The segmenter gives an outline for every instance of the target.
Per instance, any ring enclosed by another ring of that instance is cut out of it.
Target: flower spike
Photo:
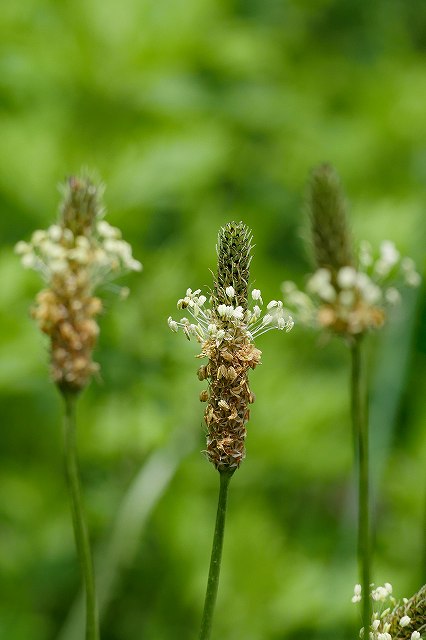
[[[263,316],[261,308],[263,304],[260,289],[253,289],[251,296],[254,306],[249,299],[249,270],[251,261],[252,233],[243,223],[230,222],[219,230],[217,248],[218,259],[213,291],[209,300],[198,290],[187,289],[185,296],[178,301],[178,308],[186,311],[192,316],[193,321],[184,316],[179,322],[169,316],[168,322],[170,329],[175,332],[181,329],[189,340],[192,336],[203,346],[198,358],[208,358],[208,364],[200,367],[198,371],[199,380],[208,380],[208,390],[201,392],[200,399],[207,402],[204,418],[208,429],[206,455],[219,471],[229,470],[234,471],[245,457],[246,424],[249,418],[249,405],[255,400],[248,383],[248,371],[260,364],[261,352],[254,343],[256,337],[272,329],[290,331],[294,323],[280,301],[270,301]]]
[[[131,245],[121,239],[121,231],[103,220],[104,211],[101,201],[102,188],[94,184],[86,175],[70,177],[63,188],[63,199],[58,222],[47,229],[35,231],[32,235],[30,242],[18,242],[15,248],[24,266],[39,271],[48,286],[39,293],[32,314],[37,321],[41,330],[51,338],[51,367],[53,379],[63,391],[77,392],[84,388],[93,374],[100,368],[92,359],[92,352],[98,336],[99,330],[96,318],[102,311],[102,301],[93,295],[97,287],[126,271],[141,271],[142,265],[132,257]]]

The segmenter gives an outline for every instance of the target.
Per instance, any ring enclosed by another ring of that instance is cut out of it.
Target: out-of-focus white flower
[[[388,598],[389,594],[388,590],[385,587],[379,586],[371,592],[372,599],[375,601],[384,601]]]
[[[343,289],[347,289],[352,288],[356,285],[357,273],[353,267],[347,266],[342,268],[338,271],[337,278],[337,284]]]
[[[398,287],[402,283],[412,286],[419,286],[421,278],[415,269],[414,262],[409,258],[402,258],[392,242],[384,241],[381,245],[379,258],[374,262],[372,249],[368,242],[361,243],[358,262],[358,269],[351,265],[343,266],[335,272],[323,267],[319,268],[309,279],[306,286],[306,293],[299,291],[293,282],[284,282],[282,288],[289,308],[293,310],[297,321],[318,328],[324,328],[346,337],[362,334],[370,329],[380,328],[384,323],[390,306],[394,306],[400,302],[401,296]]]
[[[354,594],[351,599],[352,603],[356,603],[360,601],[361,601],[362,595],[361,597],[362,589],[362,588],[360,584],[356,584],[354,587]]]

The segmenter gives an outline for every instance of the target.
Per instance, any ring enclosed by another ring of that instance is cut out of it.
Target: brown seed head
[[[204,416],[208,430],[206,454],[208,458],[219,471],[232,470],[238,468],[245,455],[246,424],[249,418],[249,405],[254,401],[254,397],[250,390],[248,378],[248,371],[255,368],[260,362],[261,352],[246,338],[241,337],[232,344],[219,345],[212,339],[205,342],[200,357],[208,356],[210,373],[208,394],[203,393],[202,400],[207,399],[208,403]]]

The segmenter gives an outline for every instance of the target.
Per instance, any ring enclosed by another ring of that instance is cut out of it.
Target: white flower
[[[253,289],[252,293],[251,291],[251,296],[253,299],[254,300],[259,300],[260,304],[263,304],[262,295],[262,293],[260,289]]]
[[[324,268],[320,268],[311,276],[307,284],[307,289],[312,293],[318,294],[323,287],[325,285],[329,284],[331,280],[331,274],[329,270]]]
[[[228,305],[222,304],[218,306],[217,311],[220,316],[226,318],[224,319],[229,319],[233,316],[234,310],[233,305]]]
[[[340,269],[337,275],[337,281],[340,287],[344,289],[348,289],[354,287],[356,283],[357,273],[353,267],[349,266],[345,266]]]
[[[244,311],[242,307],[240,306],[238,306],[233,310],[232,315],[233,317],[239,320],[242,320],[244,317]]]
[[[142,270],[142,266],[141,262],[137,260],[132,258],[126,262],[126,267],[131,270],[134,271],[139,272]]]
[[[386,240],[381,243],[380,249],[381,253],[381,260],[388,265],[389,268],[393,267],[398,261],[400,257],[400,254],[396,248],[394,243],[390,241]]]
[[[319,294],[320,298],[326,302],[333,302],[335,301],[337,296],[336,292],[334,288],[331,284],[324,284],[320,291],[318,291],[318,296]]]
[[[81,264],[86,264],[89,262],[90,258],[90,254],[87,250],[82,248],[83,247],[76,247],[76,248],[69,251],[68,256],[72,260]]]
[[[228,286],[225,290],[227,296],[232,299],[235,295],[235,291],[233,287],[232,286]]]
[[[58,225],[51,225],[48,229],[48,234],[51,240],[55,242],[57,242],[61,240],[62,236],[62,230],[60,226]]]
[[[384,633],[380,633],[377,635],[377,639],[380,640],[392,640],[392,638],[390,634],[386,632]]]
[[[381,620],[377,619],[373,621],[371,627],[372,625],[373,631],[377,631],[377,630],[380,625]]]
[[[77,237],[75,241],[76,246],[86,250],[90,250],[90,242],[88,238],[84,236],[77,236]],[[104,250],[109,251],[108,247],[108,243],[110,243],[114,241],[106,241],[104,244]],[[115,240],[114,242],[114,247],[115,247]]]
[[[59,259],[55,259],[50,262],[49,266],[52,273],[63,273],[67,271],[68,269],[68,262],[65,260]]]
[[[292,316],[289,316],[287,323],[286,330],[286,332],[290,332],[294,326],[294,324],[295,324],[293,319]]]
[[[217,331],[216,338],[217,343],[220,344],[220,343],[223,339],[225,336],[225,331],[221,329],[222,330]]]
[[[377,588],[372,591],[371,595],[373,600],[376,601],[384,601],[389,595],[389,593],[385,587],[379,586]]]
[[[420,285],[421,281],[421,277],[417,272],[413,270],[406,273],[405,278],[405,280],[406,284],[412,287],[416,287]]]
[[[336,292],[331,282],[331,274],[329,270],[324,268],[320,268],[309,278],[307,285],[307,290],[311,293],[320,297],[324,302],[333,302],[336,298]]]
[[[421,637],[420,633],[417,631],[413,631],[411,635],[411,640],[419,640]]]
[[[175,321],[170,317],[168,319],[168,324],[171,330],[175,332],[179,331],[178,330],[178,323]]]
[[[32,250],[31,246],[26,242],[24,241],[19,241],[15,246],[14,251],[19,255],[23,255],[27,253],[30,253]]]
[[[366,302],[373,304],[379,302],[382,296],[382,292],[380,288],[372,282],[370,281],[369,285],[364,287],[363,292],[363,297]]]
[[[356,584],[354,588],[354,594],[351,600],[354,603],[361,601],[361,594],[362,588],[360,584]]]
[[[257,305],[256,304],[253,308],[253,314],[252,316],[253,320],[257,320],[260,316],[261,314],[261,310],[259,306]]]
[[[391,584],[387,582],[385,584],[384,582],[384,587],[389,594],[392,594],[393,589],[392,584]]]
[[[279,330],[283,330],[285,328],[287,324],[284,318],[285,317],[279,317],[277,321],[277,325]]]
[[[46,231],[42,230],[37,230],[32,234],[31,238],[31,242],[33,245],[37,245],[41,243],[42,241],[46,239]]]
[[[37,265],[37,260],[33,253],[27,253],[22,256],[21,261],[22,265],[26,268],[33,268]]]
[[[274,300],[272,300],[268,303],[267,308],[269,310],[278,306],[280,306],[279,305],[278,301]]]
[[[394,305],[398,304],[401,300],[401,295],[398,290],[394,287],[389,287],[385,292],[385,296],[386,300],[389,304]]]
[[[400,619],[399,623],[401,627],[405,627],[409,625],[411,621],[411,619],[409,616],[405,615]]]
[[[110,224],[103,220],[100,220],[97,224],[97,230],[100,235],[106,238],[121,238],[121,233],[119,229],[110,225]]]
[[[357,272],[356,283],[357,287],[362,291],[371,284],[371,280],[367,274],[363,272]]]

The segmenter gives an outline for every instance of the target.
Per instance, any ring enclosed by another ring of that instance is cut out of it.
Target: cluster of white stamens
[[[187,309],[196,321],[195,323],[184,317],[180,321],[176,321],[169,317],[168,323],[171,330],[177,332],[180,327],[189,339],[192,335],[200,342],[210,338],[215,339],[218,345],[225,339],[230,339],[234,337],[236,328],[244,333],[250,340],[272,329],[290,331],[294,324],[292,317],[286,312],[281,301],[273,300],[266,307],[267,312],[263,315],[261,307],[256,303],[252,309],[244,310],[242,306],[231,304],[235,297],[234,287],[230,286],[226,288],[226,295],[229,299],[229,304],[220,304],[216,308],[204,306],[207,300],[206,296],[200,294],[200,288],[193,292],[189,288],[184,298],[180,299],[177,304],[178,309]],[[260,290],[254,289],[252,293],[253,301],[263,304]],[[213,303],[211,297],[209,303]]]
[[[19,241],[14,249],[21,257],[23,266],[40,272],[45,280],[49,281],[54,274],[66,274],[71,264],[87,269],[93,287],[110,277],[126,271],[140,271],[142,267],[141,263],[133,258],[130,244],[121,239],[121,231],[117,228],[110,225],[104,220],[98,220],[93,235],[89,238],[83,235],[74,236],[72,231],[57,224],[50,226],[46,231],[38,230],[33,233],[30,242]]]
[[[369,640],[392,640],[392,636],[390,632],[392,629],[391,617],[392,613],[399,604],[392,594],[393,589],[391,583],[385,583],[384,585],[373,588],[370,594],[374,603],[385,603],[382,610],[377,610],[373,612],[369,635]],[[403,606],[406,610],[402,616],[398,617],[397,622],[397,626],[402,629],[409,626],[412,622],[412,618],[407,613],[410,601],[406,598],[402,598]],[[354,588],[354,594],[351,599],[353,603],[357,603],[361,601],[361,584],[356,584]],[[422,636],[419,630],[413,630],[410,636],[410,640],[420,640]],[[364,639],[364,628],[360,632],[360,637]]]
[[[384,240],[380,247],[380,255],[374,259],[372,249],[368,242],[361,243],[358,259],[359,265],[358,270],[351,266],[342,266],[335,275],[328,268],[320,268],[307,280],[306,293],[297,289],[293,282],[284,282],[282,287],[289,306],[295,310],[296,316],[303,324],[328,327],[342,333],[356,334],[382,325],[385,317],[382,311],[386,306],[399,304],[401,297],[396,285],[403,284],[413,287],[419,286],[421,280],[420,275],[416,272],[414,262],[409,258],[402,258],[392,242]]]

